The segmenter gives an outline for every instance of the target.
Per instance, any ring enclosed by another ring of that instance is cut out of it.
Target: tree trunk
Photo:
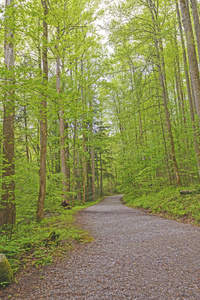
[[[74,130],[73,145],[73,188],[72,203],[72,208],[74,205],[75,194],[76,182],[76,139],[77,125],[77,121],[75,117],[74,124]]]
[[[62,183],[62,202],[67,201],[65,200],[69,201],[69,198],[67,194],[68,192],[67,167],[66,162],[66,158],[65,139],[65,128],[64,113],[61,101],[60,102],[60,152],[61,166],[62,180],[61,185]],[[60,81],[60,58],[59,53],[57,53],[56,66],[56,89],[58,94],[61,94]],[[59,44],[59,27],[58,25],[57,32],[57,38]],[[59,45],[58,46],[57,44],[56,49],[58,49]]]
[[[192,125],[193,133],[193,138],[195,150],[197,161],[197,165],[199,177],[200,179],[200,154],[199,139],[199,135],[198,135],[196,126],[195,121],[195,117],[193,103],[192,95],[191,91],[190,80],[188,70],[187,58],[186,53],[185,45],[184,40],[181,23],[180,13],[178,5],[178,2],[176,2],[176,8],[179,25],[180,35],[183,54],[184,67],[185,75],[186,80],[188,97],[189,101],[190,113]]]
[[[189,9],[188,8],[186,0],[179,0],[180,5],[182,14],[182,19],[185,32],[186,36],[187,44],[188,55],[190,72],[191,76],[191,80],[194,93],[194,100],[198,116],[200,117],[200,85],[199,72],[197,58],[196,54],[194,37],[193,32],[192,26]]]
[[[82,161],[83,163],[83,181],[82,179],[83,184],[83,188],[82,201],[83,205],[85,204],[86,194],[86,161],[85,156],[86,152],[85,139],[84,127],[83,129],[83,135],[82,133],[83,141],[83,157]],[[84,121],[84,116],[83,118],[83,123]]]
[[[3,163],[2,186],[2,193],[0,205],[0,226],[7,225],[14,225],[16,216],[15,201],[15,184],[14,177],[15,173],[14,152],[14,124],[15,114],[14,91],[14,52],[13,37],[14,39],[13,30],[13,21],[12,17],[8,17],[6,14],[5,19],[5,43],[4,41],[5,68],[9,75],[6,74],[5,79],[4,109],[3,130]],[[5,0],[5,11],[8,11],[10,7],[14,5],[14,0]]]
[[[62,201],[69,200],[69,198],[67,194],[68,190],[67,173],[66,157],[65,144],[65,123],[63,118],[64,114],[63,110],[61,108],[60,115],[60,145],[61,149],[60,150],[61,164],[62,182]]]
[[[192,7],[193,21],[194,19],[195,32],[197,43],[197,47],[198,51],[199,63],[200,61],[200,28],[199,15],[197,7],[197,3],[196,0],[191,0]]]
[[[103,174],[101,173],[103,173],[102,166],[102,160],[101,151],[100,154],[100,196],[103,196],[103,177],[102,179]]]
[[[95,149],[91,148],[91,152],[92,166],[92,196],[94,202],[95,199],[95,155],[94,150]]]
[[[90,150],[91,166],[91,176],[90,181],[91,179],[91,185],[92,199],[94,202],[95,198],[95,156],[93,142],[93,117],[92,120],[91,120],[89,125],[90,131],[90,137],[91,135],[90,141],[91,145],[90,146]],[[93,111],[92,106],[93,106],[92,101],[93,100],[90,100],[89,105],[89,107],[91,112]]]
[[[84,110],[85,102],[84,98],[83,87],[83,82],[82,82],[81,87],[82,106],[83,111],[82,116],[82,128],[83,148],[83,188],[82,201],[83,205],[85,204],[86,192],[86,156],[85,158],[86,152],[85,135],[85,122],[84,117],[85,119]],[[83,81],[83,62],[81,59],[81,69],[82,81]]]
[[[148,3],[149,11],[150,11],[154,27],[155,35],[154,40],[155,46],[157,53],[158,58],[157,63],[159,74],[159,78],[160,84],[162,91],[162,96],[165,113],[166,121],[168,136],[170,144],[171,152],[171,156],[174,170],[176,179],[176,183],[177,187],[182,185],[178,166],[176,158],[174,143],[172,131],[171,126],[170,115],[168,107],[168,95],[166,79],[165,68],[165,64],[163,50],[162,40],[161,38],[157,39],[157,33],[159,33],[159,25],[156,18],[154,14],[155,14],[154,8],[151,0],[149,0]]]
[[[82,190],[81,183],[81,174],[80,165],[79,152],[77,148],[76,157],[76,165],[77,181],[76,179],[77,184],[76,188],[77,192],[77,199],[80,203],[81,201],[81,188]]]
[[[161,64],[159,74],[160,72],[159,77],[160,83],[162,90],[162,95],[165,113],[167,128],[169,140],[170,141],[171,151],[172,160],[175,173],[177,187],[182,185],[180,175],[176,158],[175,151],[173,136],[171,128],[170,113],[169,115],[168,104],[168,95],[167,91],[166,86],[165,69],[164,62],[163,58],[161,58],[162,63]],[[160,45],[161,55],[162,57],[162,50],[163,52],[162,43],[160,40]]]
[[[28,139],[27,130],[28,132],[27,120],[27,116],[26,105],[24,105],[24,121],[25,131],[25,135],[26,151],[26,156],[28,163],[30,159],[29,152]]]
[[[87,152],[89,155],[87,156],[89,156],[86,161],[86,166],[87,182],[87,198],[89,201],[92,197],[92,174],[91,159],[91,152],[90,147],[87,147]],[[88,142],[87,139],[86,142]]]
[[[68,122],[65,122],[65,135],[66,149],[65,147],[66,151],[66,174],[67,186],[68,198],[70,201],[70,158],[69,141],[69,126]]]
[[[48,60],[47,55],[48,47],[47,49],[48,33],[48,26],[46,20],[46,19],[48,12],[47,2],[46,0],[42,1],[43,8],[44,12],[43,31],[43,47],[42,51],[43,73],[43,89],[44,91],[42,95],[41,107],[40,116],[41,114],[40,127],[40,160],[39,183],[39,193],[38,200],[36,217],[37,221],[41,221],[44,217],[44,207],[46,187],[46,167],[47,145],[47,95],[48,73]]]

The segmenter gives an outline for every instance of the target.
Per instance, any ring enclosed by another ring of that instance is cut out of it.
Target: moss
[[[4,254],[0,254],[0,283],[9,283],[11,282],[13,277],[13,273],[9,263],[5,255]]]

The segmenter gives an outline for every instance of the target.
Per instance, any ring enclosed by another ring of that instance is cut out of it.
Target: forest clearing
[[[3,294],[18,276],[33,269],[37,270],[69,255],[78,248],[85,249],[95,246],[89,213],[108,202],[102,197],[123,194],[123,207],[117,200],[110,212],[118,208],[134,217],[140,215],[170,226],[174,221],[159,219],[155,215],[186,223],[173,225],[199,234],[200,214],[200,78],[199,74],[200,52],[200,24],[199,20],[200,4],[197,0],[55,0],[0,0],[1,49],[0,86],[0,263],[9,267],[6,278],[0,270],[0,289]],[[179,296],[189,299],[197,299],[198,291],[192,290],[190,298],[188,292]],[[75,222],[80,215],[82,219],[81,226]],[[83,223],[87,224],[89,231],[85,230]],[[115,216],[111,214],[110,224]],[[143,292],[134,297],[144,296]]]

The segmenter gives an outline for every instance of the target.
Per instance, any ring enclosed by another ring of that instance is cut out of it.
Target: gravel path
[[[29,284],[28,277],[24,283],[30,292],[27,296],[23,290],[19,290],[20,296],[15,299],[57,299],[100,299],[104,300],[109,299],[156,299],[160,300],[167,299],[200,299],[200,228],[149,215],[139,210],[132,209],[122,205],[120,201],[121,196],[110,196],[100,203],[84,210],[79,215],[79,219],[86,229],[90,229],[96,241],[85,246],[81,250],[73,254],[70,258],[46,268],[43,272],[44,279],[35,278],[35,284]]]

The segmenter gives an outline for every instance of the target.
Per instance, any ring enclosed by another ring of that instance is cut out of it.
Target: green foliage
[[[166,217],[183,220],[186,220],[194,223],[200,225],[200,194],[196,194],[180,195],[180,190],[173,187],[168,187],[156,193],[154,192],[150,192],[147,194],[139,197],[135,197],[130,195],[125,195],[123,198],[127,205],[132,207],[139,208],[143,208],[152,213],[157,213]],[[195,187],[185,187],[184,189],[191,189]]]
[[[43,9],[40,2],[31,0],[25,2],[16,0],[16,5],[8,9],[9,22],[2,16],[2,29],[9,25],[14,34],[15,62],[15,84],[4,80],[13,76],[13,70],[0,68],[0,136],[3,137],[3,105],[6,91],[13,90],[12,97],[15,108],[15,185],[16,225],[3,233],[1,247],[8,256],[14,268],[18,268],[20,255],[23,254],[24,260],[32,261],[35,266],[51,262],[52,253],[61,246],[64,239],[70,248],[72,239],[82,243],[89,238],[73,227],[73,213],[80,209],[83,194],[86,190],[86,203],[92,200],[92,152],[94,156],[96,194],[125,193],[127,203],[132,205],[175,217],[186,217],[194,219],[198,222],[198,195],[180,196],[175,188],[177,171],[174,165],[174,157],[184,186],[199,183],[197,159],[194,144],[194,125],[191,120],[188,89],[186,83],[182,48],[176,14],[176,2],[159,1],[154,6],[154,1],[143,2],[124,0],[117,4],[111,0],[106,7],[109,11],[108,37],[103,45],[95,20],[103,16],[103,11],[98,7],[100,0],[69,0],[66,6],[66,1],[47,1],[49,8],[45,21],[48,25],[49,32],[47,44],[49,77],[47,86],[43,84],[41,57],[44,43],[43,32]],[[40,134],[41,102],[45,93],[47,101],[47,110],[48,128],[45,209],[45,219],[39,224],[35,223],[39,186],[40,152]],[[70,189],[64,192],[71,203],[78,207],[71,212],[60,207],[62,199],[62,181],[64,177],[61,166],[60,151],[61,138],[65,139],[62,147],[66,149],[66,159]],[[4,34],[0,32],[0,59],[4,60],[3,54]],[[1,137],[0,158],[0,191],[1,185],[3,158]],[[64,132],[62,138],[60,132],[60,116],[64,121]],[[168,110],[171,133],[167,124],[166,110]],[[196,129],[197,143],[199,145],[199,129]],[[56,86],[60,79],[60,92]],[[159,78],[164,78],[164,88]],[[59,60],[60,78],[57,70]],[[13,181],[11,176],[4,181]],[[164,94],[167,104],[163,101]],[[198,123],[199,118],[195,115]]]
[[[93,241],[93,239],[89,233],[79,228],[75,224],[75,216],[80,209],[97,203],[102,199],[99,199],[94,202],[88,203],[84,206],[78,206],[70,210],[65,209],[62,207],[53,207],[50,213],[48,210],[45,218],[40,224],[33,220],[29,222],[22,222],[14,227],[11,238],[5,231],[1,231],[0,238],[0,252],[6,255],[14,273],[27,267],[33,266],[37,268],[40,265],[47,265],[52,263],[54,259],[65,253],[73,247],[73,242],[75,241],[79,243],[85,243]]]

